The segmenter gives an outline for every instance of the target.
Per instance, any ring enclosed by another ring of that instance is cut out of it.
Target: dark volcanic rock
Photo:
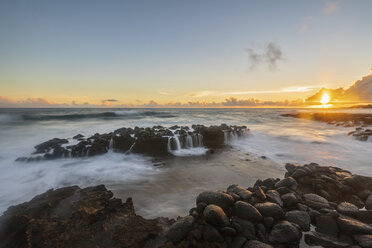
[[[196,204],[203,202],[207,204],[207,205],[212,204],[216,205],[220,207],[225,211],[228,211],[233,204],[234,203],[234,199],[228,194],[220,192],[206,191],[199,194],[196,200]]]
[[[68,141],[67,139],[63,139],[55,138],[50,140],[49,140],[40,144],[35,146],[36,152],[35,150],[34,154],[43,153],[44,153],[48,152],[56,147],[60,146],[60,145],[68,143]]]
[[[123,204],[120,199],[111,198],[113,194],[102,185],[99,186],[82,189],[76,186],[68,187],[55,190],[50,190],[33,198],[30,202],[11,207],[0,217],[0,247],[80,247],[143,247],[161,232],[158,220],[146,220],[135,214],[132,202],[130,198]]]
[[[129,134],[125,134],[127,135],[115,136],[113,138],[113,148],[117,151],[126,152],[131,148],[135,141],[135,138],[131,137]]]
[[[372,210],[372,195],[371,195],[366,199],[365,206],[367,210]]]
[[[259,203],[254,206],[257,208],[257,209],[263,216],[268,217],[272,217],[275,219],[280,220],[284,218],[284,212],[280,206],[278,204],[269,202],[264,202],[266,203]]]
[[[354,238],[358,243],[358,244],[364,248],[372,248],[372,235],[368,234],[363,234],[365,235],[355,235],[353,236]]]
[[[204,210],[203,215],[206,222],[212,225],[219,226],[223,226],[221,227],[227,226],[230,224],[229,220],[222,208],[216,205],[210,204]]]
[[[134,153],[138,153],[150,155],[155,156],[163,156],[168,154],[168,139],[167,137],[155,136],[150,137],[144,136],[146,137],[138,137],[133,147],[132,152]]]
[[[320,246],[334,248],[344,248],[349,247],[353,244],[350,242],[346,242],[339,239],[333,236],[328,235],[315,232],[310,232],[309,234],[305,234],[305,242],[310,245],[315,246]]]
[[[232,222],[232,225],[235,227],[239,234],[249,239],[254,239],[256,236],[256,230],[255,225],[251,222],[250,221],[237,218],[234,218]]]
[[[347,217],[341,217],[341,215],[338,219],[338,224],[340,228],[341,232],[345,233],[346,234],[372,234],[372,227],[369,225],[354,219]]]
[[[296,226],[287,221],[282,221],[274,225],[272,230],[269,236],[269,241],[272,243],[284,243],[299,242],[300,239],[302,235],[300,231],[298,230]]]
[[[254,222],[258,222],[262,220],[262,216],[258,210],[255,207],[248,203],[242,201],[238,201],[234,203],[234,212],[239,218],[252,221]]]
[[[174,243],[177,243],[184,239],[187,235],[191,228],[194,222],[194,218],[191,216],[187,216],[182,218],[181,218],[171,225],[166,235],[168,239]]]
[[[275,190],[268,190],[266,193],[267,199],[271,202],[275,203],[282,207],[283,206],[283,202],[279,193]]]
[[[285,178],[276,183],[275,186],[277,188],[284,187],[289,188],[293,190],[295,190],[297,187],[297,183],[295,179],[291,177],[286,177],[288,178]]]
[[[305,194],[304,197],[305,204],[312,208],[317,209],[325,208],[329,208],[330,206],[328,201],[324,198],[316,194],[311,193],[309,194]]]
[[[354,204],[346,202],[344,202],[340,203],[337,207],[337,211],[343,214],[350,215],[352,215],[359,210]]]
[[[310,230],[310,226],[311,220],[309,214],[305,211],[294,210],[292,211],[288,211],[285,215],[286,220],[288,220],[288,221],[296,224],[299,225],[302,230],[307,232],[308,231]]]
[[[316,227],[316,231],[324,234],[337,235],[338,235],[339,231],[339,229],[338,225],[336,221],[332,216],[328,215],[322,215],[324,216],[319,216],[315,218]]]
[[[270,245],[256,240],[251,240],[247,242],[243,247],[244,248],[272,248],[274,247]]]
[[[298,200],[295,194],[293,193],[288,193],[281,196],[283,202],[283,206],[288,207],[290,207],[296,205],[298,202]]]

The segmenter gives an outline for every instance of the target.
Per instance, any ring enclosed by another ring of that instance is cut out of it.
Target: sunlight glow
[[[329,94],[325,93],[324,93],[322,97],[320,102],[324,105],[326,105],[328,102],[329,104],[330,98]]]

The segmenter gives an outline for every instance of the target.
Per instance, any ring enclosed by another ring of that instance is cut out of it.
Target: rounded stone
[[[280,206],[278,204],[270,202],[267,202],[263,203],[257,203],[255,206],[257,209],[263,216],[268,217],[272,217],[275,219],[280,220],[284,218],[284,212]]]
[[[281,221],[274,225],[271,232],[269,236],[269,241],[272,243],[280,243],[280,244],[284,243],[288,243],[292,242],[299,241],[302,235],[302,234],[295,225],[287,221]]]
[[[371,195],[366,199],[365,204],[365,206],[367,210],[372,210],[372,195]]]
[[[358,211],[359,210],[358,207],[357,208],[354,204],[347,202],[343,202],[339,204],[338,203],[337,210],[337,211],[343,214],[352,214]]]
[[[203,214],[205,221],[209,224],[217,226],[223,226],[221,227],[227,226],[230,224],[229,220],[222,208],[216,205],[210,204],[204,210]]]
[[[258,210],[252,205],[246,202],[240,201],[238,201],[234,203],[234,212],[239,218],[252,221],[254,222],[258,222],[262,220],[262,216]]]
[[[308,231],[310,230],[310,226],[311,220],[309,214],[305,211],[294,210],[292,211],[288,211],[285,216],[286,220],[287,220],[300,226],[300,228],[304,231]]]
[[[281,180],[275,184],[275,188],[285,187],[294,190],[296,189],[298,184],[297,184],[296,180],[292,177],[289,177],[285,178]]]
[[[174,223],[171,226],[168,231],[167,235],[166,235],[168,239],[174,243],[177,243],[184,239],[187,235],[191,228],[194,222],[194,218],[191,216],[187,216],[178,220]]]
[[[330,208],[329,201],[324,198],[316,194],[310,193],[309,194],[305,194],[303,195],[305,203],[308,206],[315,209],[328,208]]]
[[[196,201],[197,204],[201,202],[203,202],[207,204],[208,205],[213,204],[218,206],[222,208],[226,211],[231,207],[234,202],[234,201],[233,197],[226,193],[220,192],[206,191],[201,193],[200,193],[197,198]]]

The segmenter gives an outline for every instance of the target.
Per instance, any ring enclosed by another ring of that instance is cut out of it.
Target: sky
[[[211,106],[249,102],[267,105],[296,105],[325,87],[330,88],[348,87],[364,76],[371,74],[372,60],[372,14],[372,0],[337,0],[333,1],[315,0],[284,0],[230,1],[212,0],[104,1],[37,1],[1,0],[0,5],[0,107],[17,106]]]

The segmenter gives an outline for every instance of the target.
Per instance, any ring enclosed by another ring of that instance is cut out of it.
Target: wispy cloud
[[[248,48],[247,51],[249,58],[250,65],[250,69],[252,70],[259,66],[259,65],[264,64],[268,65],[270,69],[275,69],[277,65],[278,62],[283,59],[283,54],[279,46],[272,42],[270,42],[262,49],[258,49]]]
[[[191,92],[186,94],[186,96],[198,98],[200,97],[211,96],[229,96],[240,95],[261,94],[271,94],[286,93],[307,92],[324,87],[323,85],[311,85],[307,86],[294,86],[283,88],[278,90],[274,90],[242,91],[230,91],[222,92],[206,90],[204,91]]]
[[[311,16],[306,16],[308,17],[304,17],[302,20],[302,21],[299,31],[301,33],[305,33],[308,29],[310,25],[311,21],[314,18]]]
[[[340,7],[340,5],[338,1],[330,1],[326,2],[323,8],[323,13],[327,15],[331,15],[339,11]]]

